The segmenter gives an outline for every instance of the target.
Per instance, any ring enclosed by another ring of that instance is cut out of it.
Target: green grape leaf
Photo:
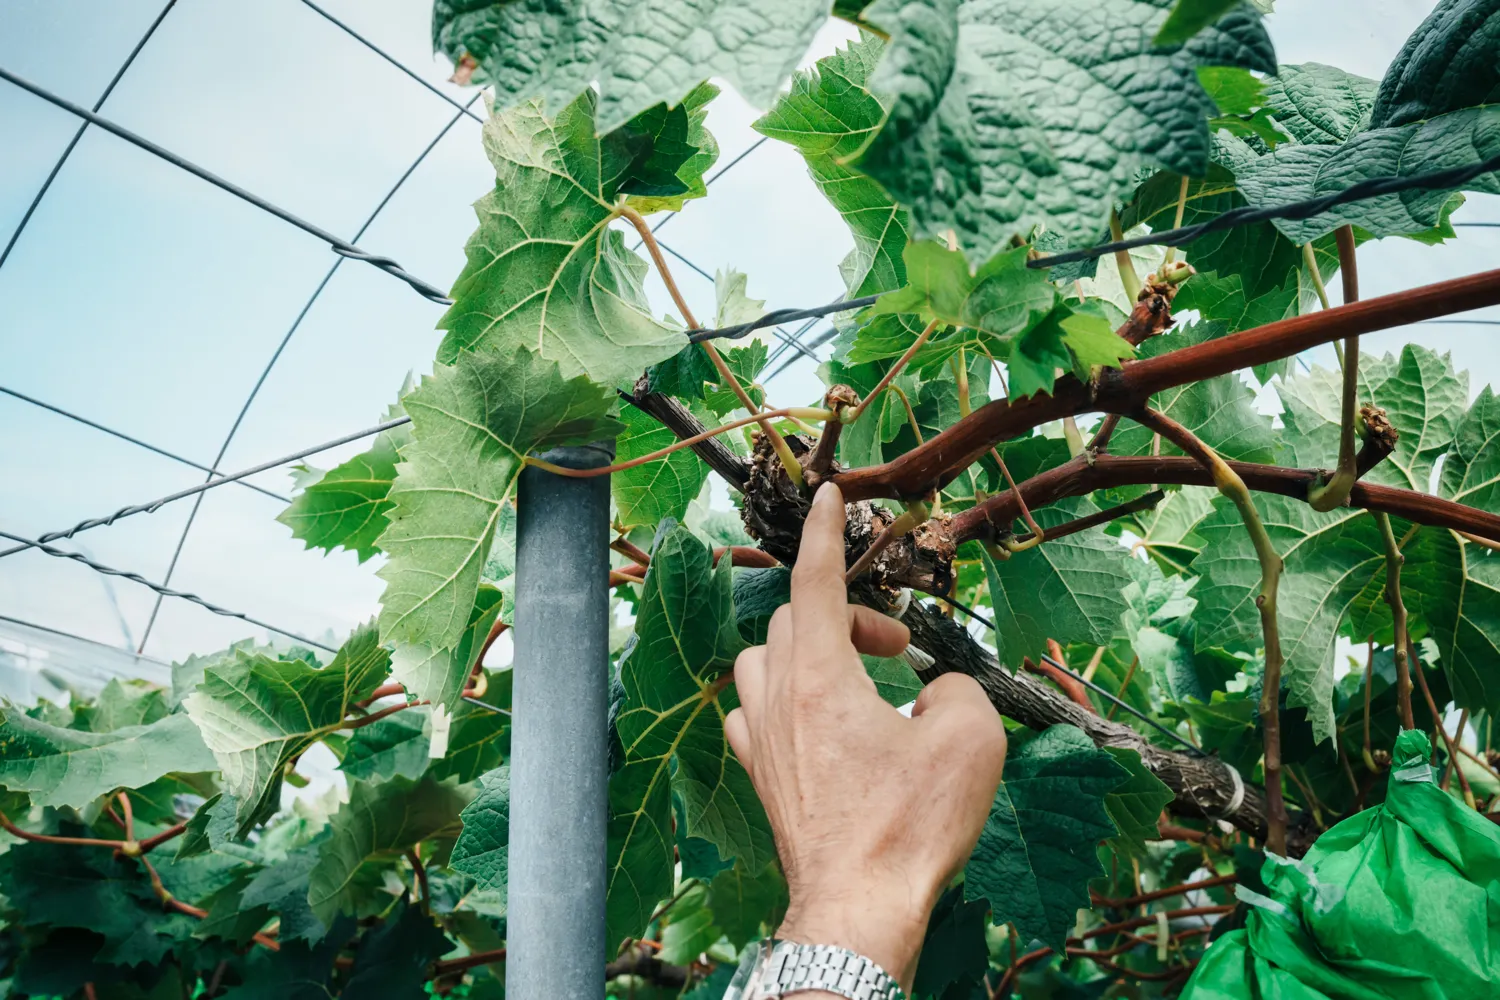
[[[1217,491],[1209,487],[1185,486],[1167,493],[1165,499],[1150,510],[1137,515],[1135,519],[1142,547],[1165,573],[1184,573],[1204,547],[1203,539],[1195,531],[1197,525],[1212,509],[1212,499]]]
[[[391,558],[378,574],[387,582],[380,620],[383,639],[441,650],[453,648],[470,624],[487,551],[527,453],[556,445],[581,444],[616,436],[621,425],[606,414],[613,402],[607,391],[583,378],[563,379],[556,366],[521,347],[502,352],[464,352],[453,366],[440,366],[403,400],[413,420],[414,442],[404,453],[400,476],[391,494],[390,524],[379,542]]]
[[[1493,513],[1500,513],[1500,399],[1487,384],[1454,427],[1452,444],[1444,462],[1439,485],[1439,493],[1452,500]]]
[[[453,837],[460,832],[460,814],[473,797],[473,791],[429,778],[416,782],[399,777],[376,784],[355,781],[351,788],[348,803],[332,816],[329,838],[321,846],[318,859],[309,876],[308,902],[314,914],[327,925],[342,911],[354,911],[358,904],[355,876],[364,862],[376,856],[398,854],[417,843],[433,837]]]
[[[762,936],[762,927],[776,928],[788,905],[788,890],[778,864],[772,861],[757,872],[747,872],[744,865],[738,863],[714,876],[709,886],[706,903],[714,924],[737,949]]]
[[[1180,313],[1190,310],[1199,311],[1201,320],[1222,322],[1229,333],[1250,329],[1295,316],[1299,310],[1299,280],[1295,273],[1291,274],[1280,289],[1266,289],[1252,298],[1246,291],[1243,278],[1238,274],[1220,275],[1213,271],[1201,271],[1182,285],[1173,303],[1174,312]],[[1275,374],[1287,379],[1294,363],[1290,357],[1254,366],[1255,377],[1264,385]],[[1287,242],[1272,231],[1270,235],[1273,241]]]
[[[320,943],[308,945],[300,941],[290,941],[274,953],[264,948],[254,948],[245,964],[243,982],[225,991],[221,996],[226,1000],[327,1000],[332,995],[328,984],[333,975],[335,961],[356,929],[353,921],[345,916]]]
[[[463,827],[450,858],[450,867],[473,878],[481,888],[502,892],[506,889],[508,873],[508,841],[510,785],[508,767],[503,766],[483,776],[478,796],[465,807],[461,815]]]
[[[459,783],[471,782],[500,766],[509,754],[510,723],[509,716],[464,702],[454,716],[448,742],[448,752],[442,759],[432,761],[428,772],[434,779],[456,778]],[[509,706],[509,696],[499,700],[493,685],[485,696],[490,704],[503,700],[501,707]]]
[[[1309,144],[1342,143],[1367,126],[1376,95],[1377,82],[1328,65],[1310,63],[1301,65],[1282,65],[1275,76],[1266,82],[1265,103],[1274,113],[1278,124],[1300,143]]]
[[[734,611],[737,628],[744,643],[748,645],[765,645],[770,620],[776,610],[790,601],[791,571],[784,567],[768,568],[745,568],[734,573],[732,589]]]
[[[617,385],[636,378],[645,367],[679,352],[687,343],[684,334],[653,319],[641,288],[646,262],[625,249],[623,233],[612,228],[620,186],[651,147],[625,130],[599,140],[594,136],[593,95],[589,91],[550,120],[532,103],[500,112],[484,125],[484,145],[497,174],[496,187],[475,203],[480,225],[466,246],[467,264],[451,290],[454,303],[438,323],[447,334],[438,350],[438,361],[452,365],[464,351],[489,348],[491,354],[509,358],[521,346],[561,365],[563,379],[585,374],[602,385]],[[419,442],[423,432],[419,424],[413,426]],[[542,363],[533,361],[536,372],[546,371]]]
[[[1183,706],[1204,749],[1218,755],[1224,762],[1242,773],[1251,773],[1263,753],[1263,741],[1260,733],[1257,698],[1244,692],[1214,691],[1207,703],[1188,701]]]
[[[709,474],[708,466],[690,449],[682,449],[669,455],[611,475],[610,487],[615,503],[619,525],[627,527],[644,526],[653,527],[664,518],[681,519],[702,490]],[[671,430],[648,414],[633,407],[623,407],[620,415],[625,428],[616,440],[618,462],[629,461],[676,443],[677,437]]]
[[[588,0],[563,6],[538,0],[436,0],[433,12],[433,46],[470,74],[467,82],[494,87],[499,109],[536,96],[555,111],[595,84],[599,93],[599,130],[606,133],[659,102],[676,106],[705,78],[724,77],[751,105],[764,106],[771,101],[827,19],[829,0],[769,0],[751,5],[725,0],[677,0],[645,6],[620,0]]]
[[[1448,451],[1468,400],[1468,372],[1455,373],[1449,355],[1440,355],[1420,345],[1407,344],[1398,356],[1360,353],[1359,401],[1383,407],[1399,435],[1394,452],[1364,477],[1369,481],[1427,492],[1437,459]],[[1341,375],[1316,366],[1308,373],[1285,379],[1277,389],[1284,406],[1284,449],[1297,465],[1324,469],[1336,465],[1340,425]]]
[[[397,776],[418,779],[425,773],[430,763],[428,728],[431,718],[424,708],[404,710],[354,731],[348,741],[339,767],[350,779],[365,781],[382,780]]]
[[[908,216],[875,180],[847,164],[884,120],[885,109],[866,84],[885,44],[873,36],[867,36],[795,75],[791,89],[753,127],[764,135],[789,143],[803,155],[813,181],[850,228],[855,247],[839,265],[849,296],[859,297],[896,289],[907,282],[902,252],[908,241]]]
[[[985,935],[988,907],[983,901],[965,901],[963,887],[956,887],[943,892],[929,919],[913,981],[914,995],[942,997],[951,985],[965,983],[972,985],[982,979],[988,970],[988,949]]]
[[[238,856],[245,860],[256,860],[254,851],[235,842],[238,828],[236,817],[237,801],[234,796],[218,792],[203,802],[188,821],[175,856],[179,861],[216,851]]]
[[[267,866],[254,877],[241,896],[241,905],[247,908],[265,907],[280,916],[279,940],[284,944],[290,941],[303,941],[316,945],[330,929],[313,913],[308,901],[310,875],[319,862],[320,851],[330,835],[326,829],[314,840],[289,852],[286,857]]]
[[[425,994],[432,962],[456,947],[420,908],[403,898],[396,908],[382,923],[367,932],[356,952],[351,977],[340,994],[341,1000],[403,1000]]]
[[[1041,5],[1022,0],[881,0],[862,14],[893,39],[870,81],[870,90],[890,100],[890,115],[863,152],[858,165],[910,210],[915,237],[940,237],[951,229],[964,249],[986,259],[1014,235],[1025,237],[1039,224],[1068,242],[1092,242],[1112,207],[1135,185],[1137,172],[1148,165],[1200,177],[1209,163],[1209,120],[1217,110],[1195,74],[1200,66],[1236,66],[1274,74],[1275,60],[1269,39],[1252,9],[1238,7],[1184,44],[1158,47],[1152,40],[1167,19],[1170,0],[1068,0]]]
[[[1117,834],[1108,812],[1106,796],[1130,778],[1127,770],[1076,727],[1058,724],[1010,754],[995,802],[965,871],[964,896],[989,899],[994,924],[1014,921],[1023,940],[1034,938],[1059,949],[1074,924],[1076,909],[1089,907],[1088,881],[1105,873],[1095,851],[1097,843]]]
[[[169,773],[213,771],[215,761],[191,720],[181,715],[167,716],[144,726],[130,726],[100,733],[61,728],[33,719],[14,707],[6,707],[0,720],[0,786],[15,792],[26,792],[36,805],[82,807],[114,789],[144,786]]]
[[[861,659],[881,698],[895,707],[900,707],[914,702],[924,685],[907,662],[899,657],[891,658],[862,655]]]
[[[1248,158],[1236,171],[1237,187],[1249,204],[1258,208],[1307,200],[1344,189],[1370,177],[1408,177],[1467,167],[1500,154],[1500,107],[1490,105],[1458,110],[1409,125],[1358,132],[1341,144],[1284,144],[1264,156]],[[1347,224],[1358,226],[1376,237],[1416,234],[1440,224],[1453,187],[1414,189],[1352,202],[1304,220],[1275,219],[1274,225],[1290,240],[1301,245]],[[1466,190],[1500,194],[1500,182],[1492,171],[1461,185]]]
[[[1221,115],[1236,116],[1250,115],[1265,104],[1266,84],[1245,69],[1239,67],[1203,66],[1197,69],[1198,78],[1217,108]]]
[[[233,660],[207,669],[203,682],[183,703],[221,769],[224,789],[238,799],[236,836],[242,836],[279,806],[281,784],[286,765],[317,741],[337,730],[354,704],[374,691],[389,671],[390,654],[380,646],[373,623],[356,629],[329,665],[319,669],[302,660],[275,660],[261,653],[238,652]]]
[[[1155,36],[1154,43],[1158,46],[1181,45],[1240,4],[1240,0],[1177,0],[1175,5]]]
[[[1145,841],[1158,839],[1158,821],[1163,811],[1175,798],[1173,791],[1144,765],[1137,751],[1124,748],[1106,747],[1107,752],[1129,773],[1129,777],[1105,796],[1105,808],[1117,831],[1117,841],[1133,852],[1144,853]]]
[[[0,858],[0,890],[24,926],[78,927],[102,935],[106,942],[94,958],[119,965],[157,964],[175,944],[189,940],[198,923],[194,918],[163,908],[142,868],[135,862],[96,847],[42,843],[13,844]],[[186,890],[212,884],[202,879],[182,879],[178,869],[202,866],[201,860],[181,864],[158,859],[156,864],[165,882],[169,875]],[[184,901],[195,901],[205,894],[183,895]]]
[[[410,425],[403,425],[378,433],[368,450],[321,474],[319,478],[303,486],[290,505],[277,516],[277,520],[291,529],[293,536],[303,540],[306,548],[320,548],[328,552],[341,548],[355,553],[361,563],[380,551],[377,541],[387,525],[386,512],[392,507],[388,495],[397,475],[398,451],[411,442]],[[387,421],[405,413],[398,404],[386,416]]]
[[[498,588],[480,583],[467,626],[453,646],[439,649],[425,644],[398,644],[392,656],[391,678],[402,683],[411,695],[441,707],[451,715],[457,711],[462,694],[469,683],[474,664],[501,610],[502,596]]]
[[[1385,560],[1379,529],[1365,512],[1347,507],[1325,514],[1317,513],[1303,501],[1271,494],[1255,494],[1252,498],[1274,546],[1286,565],[1279,584],[1277,606],[1281,649],[1285,660],[1283,680],[1288,706],[1306,709],[1317,743],[1333,735],[1334,646],[1341,620]],[[1212,512],[1194,530],[1206,542],[1192,569],[1202,577],[1193,592],[1199,603],[1194,613],[1197,649],[1219,646],[1254,650],[1263,644],[1256,598],[1260,592],[1261,569],[1240,515],[1227,500],[1217,499]]]
[[[669,155],[674,159],[687,158],[674,168],[669,168],[670,182],[661,185],[662,193],[639,193],[641,185],[634,183],[624,186],[629,193],[628,203],[644,216],[660,211],[681,211],[686,201],[706,196],[707,188],[704,176],[717,160],[719,153],[718,143],[705,126],[709,103],[719,94],[719,88],[706,82],[694,88],[680,104],[669,110],[661,104],[637,117],[659,114],[681,130],[680,138],[674,133],[672,142],[665,142],[662,134],[657,134],[653,147],[653,158]]]
[[[1275,444],[1271,418],[1254,408],[1255,393],[1234,373],[1176,386],[1153,395],[1149,405],[1187,428],[1226,459],[1253,462],[1272,462]],[[1142,357],[1153,357],[1220,338],[1230,332],[1222,323],[1207,320],[1148,340],[1140,348]],[[1132,421],[1124,421],[1111,440],[1111,452],[1123,455],[1146,455],[1152,453],[1152,432]],[[1161,454],[1181,454],[1180,450],[1163,440],[1160,445]]]
[[[1500,96],[1500,74],[1493,56],[1500,36],[1500,17],[1489,0],[1441,0],[1420,26],[1409,37],[1387,71],[1372,111],[1372,128],[1406,125],[1462,108],[1495,102]]]
[[[92,703],[75,703],[72,728],[98,733],[106,733],[128,727],[149,725],[166,717],[171,711],[168,691],[142,680],[111,678],[100,691]]]
[[[1125,567],[1128,551],[1100,530],[1090,529],[1037,545],[997,564],[987,553],[983,557],[998,632],[996,638],[1000,659],[1016,669],[1024,656],[1035,659],[1045,651],[1049,637],[1064,645],[1075,642],[1106,644],[1117,629],[1127,606],[1120,592],[1131,581]],[[1043,530],[1099,510],[1089,499],[1079,498],[1033,512]]]
[[[641,594],[633,640],[621,660],[618,674],[626,696],[616,718],[616,730],[625,752],[622,766],[611,776],[607,918],[609,942],[640,934],[656,903],[672,893],[673,851],[670,790],[682,795],[688,834],[711,842],[723,854],[757,870],[775,857],[768,822],[746,774],[728,746],[722,719],[738,702],[722,678],[743,646],[736,624],[731,591],[731,567],[727,559],[714,568],[710,550],[684,527],[664,524],[659,535]]]
[[[714,916],[707,906],[708,891],[706,885],[691,885],[676,900],[665,915],[665,926],[662,932],[659,956],[662,961],[680,965],[692,962],[722,937],[722,933],[712,920]]]

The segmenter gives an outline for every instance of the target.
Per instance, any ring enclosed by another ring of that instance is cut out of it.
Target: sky
[[[273,355],[337,260],[324,243],[97,128],[87,129],[0,270],[0,385],[209,466],[263,373],[267,373],[218,466],[231,472],[376,423],[408,375],[430,372],[441,308],[369,264],[342,262],[267,372]],[[457,276],[474,219],[470,206],[494,181],[474,121],[332,23],[304,0],[176,0],[100,114],[327,230],[352,238],[426,147],[434,144],[357,241],[443,289]],[[172,586],[295,632],[332,642],[378,611],[377,561],[305,550],[275,518],[283,503],[241,485],[207,491],[172,576]],[[836,265],[852,246],[845,226],[817,192],[792,148],[765,142],[662,230],[661,241],[708,272],[737,267],[769,308],[825,303],[843,292]],[[140,662],[127,654],[141,642],[156,599],[148,589],[33,550],[0,559],[0,648],[66,669],[145,671],[262,631],[175,599],[164,600]],[[203,473],[0,391],[0,531],[31,537],[201,482]],[[163,7],[163,0],[0,0],[0,67],[90,107]],[[1282,63],[1326,62],[1376,79],[1433,4],[1427,0],[1280,0],[1267,23]],[[76,117],[0,80],[0,247],[8,239],[79,125]],[[1446,248],[1389,240],[1361,247],[1361,286],[1369,296],[1482,270],[1500,259],[1500,230],[1467,228]],[[320,0],[320,4],[450,99],[466,103],[474,93],[445,82],[452,68],[430,51],[426,0]],[[194,503],[189,499],[85,533],[61,546],[155,581],[163,580]],[[1472,369],[1471,392],[1500,377],[1492,327],[1427,325],[1368,336],[1364,350],[1393,350],[1409,340],[1452,353],[1458,367]],[[727,89],[708,116],[725,164],[755,143],[757,111]],[[813,365],[805,360],[767,385],[777,405],[809,402],[822,393]],[[696,313],[712,315],[713,285],[682,264],[674,270]],[[835,22],[818,36],[806,63],[852,39],[855,29]],[[1472,196],[1457,221],[1500,221],[1500,199]],[[290,494],[291,478],[281,469],[251,480],[272,493]],[[654,274],[647,288],[657,312],[671,313],[671,302]],[[362,449],[353,444],[310,459],[326,468]],[[20,621],[88,640],[81,643],[15,624]],[[1332,363],[1328,349],[1308,354],[1309,363]]]

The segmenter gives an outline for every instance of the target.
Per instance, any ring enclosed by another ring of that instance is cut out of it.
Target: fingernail
[[[833,482],[825,482],[818,488],[814,498],[814,505],[837,501],[839,494],[838,488]]]

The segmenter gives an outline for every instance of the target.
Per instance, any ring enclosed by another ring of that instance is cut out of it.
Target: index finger
[[[817,492],[804,526],[796,562],[791,575],[791,599],[794,637],[798,645],[828,652],[839,646],[850,647],[847,590],[845,584],[845,509],[840,491],[833,483],[825,483]]]

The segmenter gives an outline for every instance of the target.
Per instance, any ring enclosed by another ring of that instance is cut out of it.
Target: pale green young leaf
[[[775,857],[767,819],[742,766],[736,761],[724,735],[723,718],[737,703],[732,689],[720,680],[743,645],[734,617],[729,560],[713,567],[710,550],[685,528],[664,526],[656,544],[640,600],[633,643],[623,656],[618,670],[625,697],[615,721],[624,761],[610,779],[607,924],[611,943],[640,933],[657,902],[671,894],[673,882],[673,846],[670,790],[683,797],[688,835],[710,841],[723,855],[758,869]]]
[[[340,912],[356,910],[355,876],[364,862],[378,855],[387,856],[398,854],[429,837],[452,837],[460,833],[460,813],[474,797],[473,790],[428,778],[415,782],[400,776],[377,784],[355,782],[350,789],[349,802],[332,817],[329,837],[320,847],[318,861],[309,875],[308,903],[320,920],[329,925]]]
[[[616,216],[615,199],[643,154],[641,143],[622,133],[600,139],[594,137],[593,96],[590,91],[549,119],[534,102],[497,113],[484,125],[484,145],[497,174],[496,186],[474,205],[480,224],[466,246],[467,264],[451,290],[454,303],[438,323],[448,333],[438,350],[438,361],[453,365],[463,351],[485,348],[507,358],[522,346],[560,365],[563,378],[585,374],[602,385],[617,385],[636,378],[645,367],[672,355],[687,345],[684,334],[653,319],[642,288],[646,262],[625,249],[623,234],[609,225]]]
[[[1217,111],[1195,74],[1200,65],[1230,65],[1274,73],[1274,53],[1256,13],[1238,7],[1183,45],[1156,46],[1153,39],[1167,19],[1170,0],[1067,0],[1040,5],[1023,0],[882,0],[865,10],[863,18],[890,33],[892,41],[870,81],[870,90],[891,102],[888,118],[858,163],[911,212],[914,236],[937,237],[952,229],[964,249],[986,258],[1014,235],[1025,237],[1039,224],[1068,242],[1091,243],[1114,205],[1134,186],[1139,169],[1151,165],[1197,177],[1208,167],[1209,120]]]
[[[390,525],[379,541],[391,559],[378,573],[386,581],[380,623],[383,639],[441,650],[454,647],[470,623],[482,570],[498,521],[528,453],[554,446],[613,438],[622,426],[607,414],[614,402],[607,390],[583,377],[563,380],[556,365],[521,347],[502,351],[462,352],[454,366],[440,366],[402,401],[413,419],[414,442],[405,450],[398,480],[391,493]]]
[[[133,788],[145,785],[169,773],[212,771],[216,765],[192,721],[182,715],[166,716],[148,724],[126,726],[107,732],[88,732],[54,726],[31,718],[14,706],[7,706],[0,721],[0,786],[15,792],[27,792],[35,805],[85,807],[95,799],[118,788]]]
[[[105,733],[132,726],[145,726],[165,718],[170,712],[169,691],[143,680],[111,678],[91,703],[75,703],[74,720],[70,728],[83,729],[97,733]]]
[[[1452,445],[1444,462],[1438,491],[1449,499],[1493,513],[1500,513],[1500,399],[1486,384],[1454,429]]]
[[[376,541],[388,525],[385,515],[392,505],[387,496],[396,477],[400,449],[412,441],[408,424],[378,434],[369,449],[324,473],[314,481],[305,484],[289,506],[277,516],[277,520],[291,528],[293,536],[303,540],[308,548],[320,548],[331,553],[336,547],[355,552],[361,563],[380,551]]]
[[[275,660],[264,654],[239,651],[233,660],[208,669],[200,686],[184,700],[185,709],[221,768],[223,788],[238,799],[236,836],[242,836],[279,806],[281,783],[286,765],[315,742],[338,729],[354,703],[370,694],[388,674],[390,653],[380,646],[373,623],[357,628],[328,666],[319,669],[301,660]]]
[[[426,708],[410,708],[358,729],[351,734],[338,768],[351,779],[365,781],[382,780],[397,776],[413,779],[421,778],[430,764],[428,727],[431,720]]]
[[[451,718],[458,709],[463,690],[468,686],[475,661],[501,610],[502,598],[500,590],[487,584],[479,584],[467,625],[453,645],[441,648],[419,643],[398,643],[391,657],[391,677],[404,685],[409,694],[443,708]]]
[[[1282,272],[1287,281],[1278,289],[1265,289],[1258,295],[1247,295],[1244,279],[1238,274],[1221,275],[1213,271],[1201,271],[1182,285],[1173,303],[1174,313],[1198,310],[1201,319],[1222,322],[1229,333],[1250,329],[1295,316],[1299,309],[1299,280],[1289,268]],[[1276,375],[1286,378],[1295,362],[1288,358],[1254,366],[1255,377],[1264,384]],[[1272,229],[1270,243],[1287,244]]]
[[[908,216],[876,181],[847,163],[879,128],[886,114],[883,105],[867,87],[868,76],[882,54],[884,43],[874,36],[867,36],[794,76],[791,89],[753,126],[764,135],[792,144],[805,158],[811,178],[849,226],[856,246],[839,266],[849,295],[854,298],[898,288],[907,281],[902,252],[908,240]]]
[[[1107,804],[1107,795],[1129,779],[1129,771],[1074,726],[1055,725],[1010,755],[993,807],[965,870],[964,894],[968,899],[988,898],[994,923],[1014,922],[1022,938],[1060,947],[1074,924],[1077,909],[1089,907],[1088,881],[1105,873],[1095,851],[1098,842],[1116,835]]]
[[[996,562],[987,554],[983,556],[998,632],[996,636],[1000,659],[1015,670],[1024,657],[1038,658],[1045,650],[1049,637],[1064,645],[1076,642],[1104,645],[1115,632],[1127,606],[1120,592],[1131,581],[1124,565],[1128,552],[1097,527],[1056,539],[1012,555],[1008,561]],[[1043,529],[1098,511],[1097,506],[1083,497],[1033,512]]]
[[[1212,498],[1217,492],[1209,487],[1184,486],[1177,490],[1169,492],[1164,500],[1153,508],[1136,516],[1135,523],[1142,546],[1163,571],[1169,573],[1184,573],[1204,547],[1204,541],[1196,532],[1196,525],[1212,511]]]
[[[1495,669],[1500,653],[1500,562],[1495,553],[1443,529],[1425,527],[1402,549],[1408,563],[1402,574],[1402,593],[1415,619],[1426,625],[1438,650],[1440,664],[1452,688],[1454,701],[1460,708],[1489,713],[1500,711],[1500,673]],[[1379,585],[1384,585],[1384,573],[1379,574]]]
[[[510,787],[508,767],[503,766],[482,777],[478,796],[464,808],[461,816],[463,828],[451,855],[450,864],[454,869],[473,878],[484,889],[504,892],[507,886],[508,833],[510,809]]]
[[[620,0],[583,0],[563,5],[541,0],[438,0],[433,9],[433,47],[470,71],[469,82],[493,86],[501,109],[535,96],[553,114],[595,84],[600,94],[599,132],[609,132],[658,102],[676,106],[703,80],[724,77],[751,105],[766,106],[795,67],[828,15],[828,0],[766,0],[751,5],[729,0],[674,0],[646,5]]]

